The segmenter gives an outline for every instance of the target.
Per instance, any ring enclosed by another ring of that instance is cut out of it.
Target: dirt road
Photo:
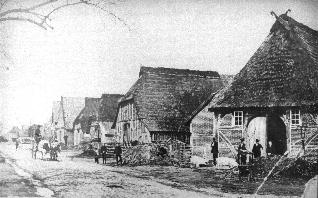
[[[22,177],[17,174],[12,166],[6,162],[5,161],[4,157],[0,155],[0,197],[15,196],[29,197],[33,197],[40,196],[37,194],[37,190],[30,181]]]
[[[54,196],[61,197],[204,197],[210,197],[210,194],[192,191],[182,190],[161,184],[157,182],[134,177],[130,177],[124,174],[115,172],[116,167],[106,166],[95,164],[90,160],[72,160],[66,156],[61,156],[59,162],[53,161],[44,161],[39,159],[35,160],[31,158],[31,153],[27,150],[22,150],[16,151],[7,144],[5,145],[1,145],[0,150],[7,159],[12,161],[27,174],[31,174],[33,180],[41,182],[46,187],[54,192]]]
[[[70,155],[74,155],[74,152],[62,152],[59,157],[59,161],[47,161],[39,159],[32,159],[30,151],[26,150],[15,151],[14,145],[6,144],[0,145],[0,152],[17,167],[20,174],[31,181],[30,186],[34,185],[38,194],[34,193],[34,190],[24,190],[38,196],[40,190],[41,195],[47,197],[51,195],[58,197],[150,197],[211,197],[254,197],[251,193],[256,184],[245,185],[247,188],[240,190],[231,189],[233,185],[227,186],[217,177],[211,177],[210,173],[200,172],[195,172],[195,170],[182,169],[174,167],[121,167],[99,164],[95,164],[93,159],[71,158]],[[260,197],[275,197],[272,193]],[[282,186],[281,189],[288,189],[288,186]]]

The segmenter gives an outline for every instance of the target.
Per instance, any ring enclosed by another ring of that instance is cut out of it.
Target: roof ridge
[[[216,71],[211,71],[205,70],[207,71],[195,70],[185,69],[175,68],[157,67],[151,67],[141,66],[139,74],[140,77],[143,73],[156,73],[167,74],[184,75],[190,75],[201,76],[208,77],[206,76],[220,77],[219,73]]]
[[[308,45],[302,37],[297,29],[298,28],[301,30],[306,32],[312,36],[317,37],[318,40],[318,31],[315,30],[297,21],[291,17],[286,14],[292,10],[288,9],[287,12],[278,16],[272,11],[271,14],[274,15],[278,22],[289,32],[290,36],[290,38],[300,45],[301,48],[303,48],[309,59],[313,61],[314,65],[316,61],[317,60],[314,60],[311,53],[312,53],[312,51]],[[274,24],[271,30],[272,33],[272,31],[275,25],[276,24]],[[318,41],[317,43],[317,48],[318,46]]]

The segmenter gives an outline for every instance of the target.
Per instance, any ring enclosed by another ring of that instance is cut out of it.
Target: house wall
[[[219,156],[231,157],[235,157],[235,153],[233,151],[233,147],[236,151],[240,141],[241,137],[245,138],[245,142],[247,146],[247,149],[251,151],[253,144],[249,144],[250,141],[255,142],[254,138],[257,137],[251,134],[251,131],[248,130],[249,124],[254,118],[259,117],[266,117],[266,112],[254,111],[248,111],[242,109],[243,113],[243,126],[234,126],[233,121],[233,113],[223,114],[215,114],[214,120],[215,128],[217,135],[219,143]],[[290,109],[277,114],[284,123],[286,128],[287,150],[290,156],[294,155],[298,153],[301,147],[301,133],[303,133],[305,137],[305,140],[313,135],[313,134],[318,132],[317,114],[307,113],[309,112],[300,111],[301,124],[299,126],[295,126],[291,124],[291,111]],[[311,146],[308,147],[308,150],[312,149],[318,146],[318,138],[312,141]],[[265,156],[265,152],[267,140],[266,134],[261,141],[264,147],[263,154]],[[249,139],[253,137],[253,141]],[[317,151],[313,152],[317,154]]]
[[[67,145],[74,145],[74,131],[72,130],[67,130],[66,133],[68,137],[67,140]],[[64,139],[63,137],[63,141],[64,143]]]
[[[214,115],[214,113],[208,111],[208,107],[205,107],[202,111],[197,114],[192,120],[190,124],[190,134],[191,132],[190,141],[190,145],[192,149],[192,153],[193,155],[202,157],[207,158],[211,158],[211,144],[212,140],[216,135],[215,131],[213,129],[213,125],[215,120]]]
[[[245,136],[243,135],[244,127],[240,126],[234,126],[234,118],[233,113],[229,113],[222,116],[218,114],[216,114],[216,128],[217,137],[219,144],[219,156],[224,157],[234,157],[235,155],[233,152],[233,148],[237,149],[238,146],[240,142],[240,138]],[[233,146],[232,150],[231,151],[231,146]]]
[[[55,129],[56,139],[59,141],[57,142],[65,143],[64,136],[66,135],[68,136],[67,143],[69,145],[74,145],[74,132],[71,130],[66,130],[62,128],[57,128]]]
[[[132,141],[138,140],[141,143],[148,143],[151,141],[150,137],[151,137],[149,132],[140,118],[138,118],[134,104],[131,100],[127,102],[123,103],[120,104],[116,124],[116,128],[119,142],[125,142],[129,144]]]
[[[59,142],[60,142],[64,143],[64,139],[63,138],[65,134],[65,130],[61,128],[56,128],[55,131],[56,137],[58,141]]]
[[[83,140],[84,134],[81,128],[81,127],[80,123],[76,124],[75,123],[74,130],[74,145],[79,145],[82,140]]]
[[[99,125],[100,125],[101,139],[101,143],[110,143],[115,141],[118,142],[119,140],[119,135],[117,134],[117,130],[115,129],[111,129],[111,127],[113,123],[111,122],[100,122]],[[113,137],[108,137],[104,136],[107,134],[111,134],[115,136]]]
[[[301,125],[297,126],[292,126],[290,127],[291,133],[290,134],[291,143],[290,147],[292,152],[291,154],[293,155],[297,155],[301,149],[302,147],[302,133],[305,140],[305,141],[311,137],[313,135],[318,133],[318,114],[304,112],[302,113],[301,114]],[[306,153],[311,153],[309,156],[313,157],[318,155],[318,138],[314,138],[306,149]]]

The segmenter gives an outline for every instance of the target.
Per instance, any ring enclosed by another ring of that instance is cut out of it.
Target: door
[[[253,146],[255,143],[257,138],[258,139],[260,140],[260,144],[263,146],[263,150],[261,152],[262,154],[260,155],[265,156],[265,148],[267,140],[266,129],[267,129],[266,124],[266,117],[254,117],[250,122],[248,126],[247,135],[247,140],[245,141],[247,146],[248,151],[252,151]]]

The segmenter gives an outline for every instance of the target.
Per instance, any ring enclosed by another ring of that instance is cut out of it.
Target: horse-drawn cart
[[[56,141],[50,142],[46,140],[40,140],[38,143],[36,142],[33,143],[31,153],[32,151],[32,158],[36,159],[37,153],[40,152],[42,156],[42,160],[46,154],[49,154],[50,156],[50,160],[52,160],[57,161],[58,153],[60,153],[61,149],[60,143],[59,143]]]

